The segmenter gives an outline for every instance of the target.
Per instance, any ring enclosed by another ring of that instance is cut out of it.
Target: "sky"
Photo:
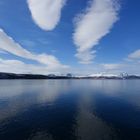
[[[22,73],[43,74],[63,74],[70,73],[82,75],[95,75],[100,73],[117,74],[125,72],[129,74],[135,74],[140,75],[140,19],[138,14],[140,13],[140,0],[0,0],[0,72]]]

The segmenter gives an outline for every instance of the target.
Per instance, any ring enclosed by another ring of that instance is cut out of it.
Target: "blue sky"
[[[140,19],[138,15],[140,11],[139,4],[140,6],[140,0],[118,0],[117,2],[113,0],[53,0],[11,0],[0,0],[0,71],[4,72],[27,73],[38,73],[40,74],[57,73],[61,74],[70,72],[76,74],[85,74],[108,73],[114,73],[127,72],[131,74],[140,74],[140,43],[139,39],[140,33]]]

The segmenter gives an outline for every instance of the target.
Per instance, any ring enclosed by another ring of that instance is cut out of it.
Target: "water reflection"
[[[94,99],[92,99],[92,93],[91,95],[88,91],[87,94],[83,94],[79,100],[79,105],[77,117],[77,131],[79,139],[80,140],[94,140],[92,139],[99,140],[117,140],[118,138],[118,136],[116,134],[114,129],[106,123],[100,118],[96,115],[96,106],[93,106],[94,102],[95,103]]]
[[[140,94],[140,86],[139,88],[140,81],[136,80],[131,81],[119,80],[35,80],[4,80],[0,82],[0,139],[5,140],[73,140],[118,140],[116,139],[123,140],[140,139]]]

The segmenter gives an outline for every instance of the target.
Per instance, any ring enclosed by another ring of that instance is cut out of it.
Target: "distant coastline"
[[[1,81],[3,79],[96,79],[94,80],[98,79],[96,80],[100,79],[98,80],[103,79],[115,79],[113,80],[117,79],[115,80],[119,79],[117,80],[121,79],[119,80],[124,79],[140,79],[140,76],[134,75],[128,75],[123,77],[119,76],[73,76],[69,74],[62,76],[60,76],[52,74],[47,75],[33,74],[22,74],[8,73],[0,72],[0,77]]]

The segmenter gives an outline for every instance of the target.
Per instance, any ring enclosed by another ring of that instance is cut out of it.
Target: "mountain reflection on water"
[[[0,140],[140,140],[140,80],[1,80],[0,83]]]

